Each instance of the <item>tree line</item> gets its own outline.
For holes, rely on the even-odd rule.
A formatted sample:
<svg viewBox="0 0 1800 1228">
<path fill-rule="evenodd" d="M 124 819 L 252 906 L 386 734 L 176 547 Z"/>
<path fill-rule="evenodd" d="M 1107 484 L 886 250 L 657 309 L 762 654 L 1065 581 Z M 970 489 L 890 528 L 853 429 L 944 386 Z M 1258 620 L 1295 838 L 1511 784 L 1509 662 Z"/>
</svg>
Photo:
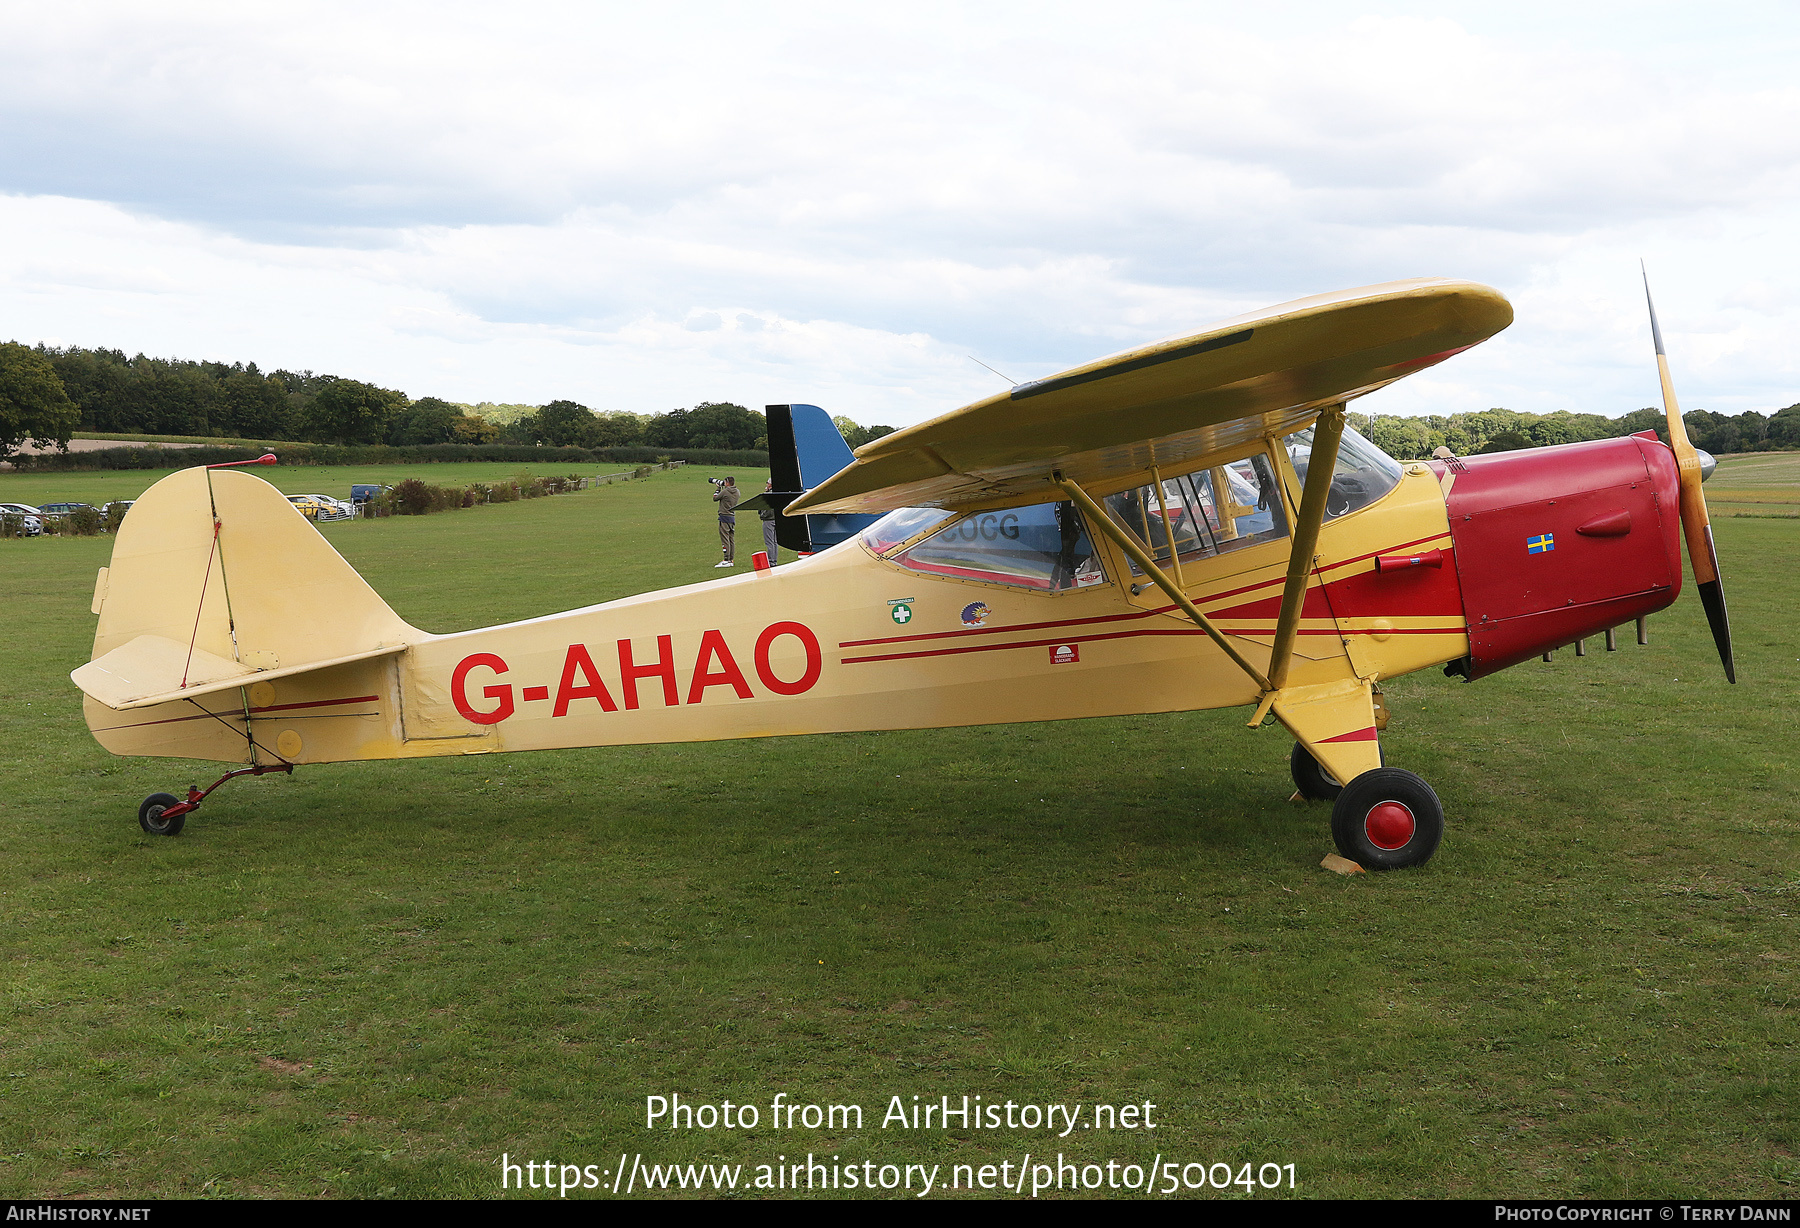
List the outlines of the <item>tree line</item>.
<svg viewBox="0 0 1800 1228">
<path fill-rule="evenodd" d="M 469 405 L 428 396 L 414 400 L 402 391 L 309 370 L 262 370 L 254 363 L 225 363 L 127 356 L 120 350 L 0 344 L 0 458 L 28 439 L 41 445 L 65 443 L 74 432 L 225 438 L 349 445 L 515 444 L 599 448 L 640 446 L 678 449 L 767 450 L 765 415 L 731 402 L 708 402 L 659 414 L 596 411 L 573 400 L 557 400 L 541 407 Z M 852 447 L 893 431 L 889 426 L 864 427 L 842 417 L 838 421 Z"/>
<path fill-rule="evenodd" d="M 1459 456 L 1489 453 L 1616 437 L 1653 429 L 1666 444 L 1668 438 L 1665 412 L 1658 408 L 1641 408 L 1617 418 L 1563 411 L 1542 415 L 1499 408 L 1483 411 L 1411 418 L 1350 413 L 1350 424 L 1397 460 L 1429 457 L 1438 447 L 1447 447 Z M 1699 409 L 1683 413 L 1683 423 L 1694 446 L 1715 454 L 1800 448 L 1800 407 L 1799 403 L 1767 416 L 1752 410 L 1731 417 Z"/>
<path fill-rule="evenodd" d="M 263 372 L 254 364 L 129 357 L 119 350 L 47 347 L 0 343 L 0 458 L 28 439 L 42 446 L 65 443 L 74 431 L 394 446 L 506 444 L 585 448 L 647 447 L 665 449 L 767 450 L 767 426 L 763 414 L 730 402 L 707 402 L 658 414 L 594 410 L 573 400 L 555 400 L 542 407 L 459 403 L 428 396 L 413 400 L 401 391 L 308 370 Z M 1648 407 L 1617 418 L 1563 411 L 1543 415 L 1498 408 L 1478 412 L 1410 418 L 1351 414 L 1351 423 L 1389 454 L 1403 460 L 1428 456 L 1439 446 L 1467 455 L 1614 437 L 1651 429 L 1667 440 L 1663 411 Z M 1753 410 L 1730 416 L 1696 408 L 1683 418 L 1693 444 L 1714 454 L 1800 448 L 1799 403 L 1766 416 Z M 863 426 L 840 416 L 834 419 L 852 448 L 892 432 L 888 425 Z"/>
</svg>

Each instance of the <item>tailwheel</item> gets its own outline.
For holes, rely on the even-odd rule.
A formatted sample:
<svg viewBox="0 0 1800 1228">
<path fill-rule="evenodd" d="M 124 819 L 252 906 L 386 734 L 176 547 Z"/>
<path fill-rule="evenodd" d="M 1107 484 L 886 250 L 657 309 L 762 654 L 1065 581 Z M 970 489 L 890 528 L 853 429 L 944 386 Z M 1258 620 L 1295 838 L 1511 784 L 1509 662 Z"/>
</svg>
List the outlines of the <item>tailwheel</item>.
<svg viewBox="0 0 1800 1228">
<path fill-rule="evenodd" d="M 138 815 L 140 825 L 147 834 L 170 836 L 178 835 L 184 827 L 186 815 L 184 811 L 164 819 L 164 812 L 182 803 L 181 799 L 166 793 L 149 795 L 141 804 Z"/>
<path fill-rule="evenodd" d="M 1333 808 L 1332 825 L 1334 841 L 1341 855 L 1372 870 L 1396 869 L 1423 864 L 1435 853 L 1444 831 L 1443 809 L 1437 795 L 1421 777 L 1402 769 L 1382 767 L 1361 774 L 1340 792 Z"/>
</svg>

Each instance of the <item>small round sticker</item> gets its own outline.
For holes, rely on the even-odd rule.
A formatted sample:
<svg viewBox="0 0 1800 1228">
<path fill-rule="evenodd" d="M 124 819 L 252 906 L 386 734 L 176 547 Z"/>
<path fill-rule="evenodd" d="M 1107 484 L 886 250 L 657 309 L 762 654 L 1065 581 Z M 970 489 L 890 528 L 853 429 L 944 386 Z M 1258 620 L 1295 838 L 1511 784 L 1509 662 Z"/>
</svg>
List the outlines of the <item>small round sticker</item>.
<svg viewBox="0 0 1800 1228">
<path fill-rule="evenodd" d="M 895 603 L 890 608 L 890 613 L 894 622 L 903 625 L 911 621 L 913 613 L 910 605 L 905 603 Z"/>
</svg>

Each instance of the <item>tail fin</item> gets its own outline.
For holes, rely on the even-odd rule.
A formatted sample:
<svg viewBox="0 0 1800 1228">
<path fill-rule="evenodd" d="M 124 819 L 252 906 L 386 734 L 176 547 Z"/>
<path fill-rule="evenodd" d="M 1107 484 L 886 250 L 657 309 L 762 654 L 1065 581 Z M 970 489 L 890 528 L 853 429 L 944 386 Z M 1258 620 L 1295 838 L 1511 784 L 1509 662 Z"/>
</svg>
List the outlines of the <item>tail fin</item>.
<svg viewBox="0 0 1800 1228">
<path fill-rule="evenodd" d="M 771 475 L 775 493 L 789 494 L 789 500 L 820 484 L 851 464 L 855 458 L 836 425 L 821 407 L 797 404 L 766 406 Z M 777 517 L 777 541 L 786 548 L 798 551 L 820 551 L 860 532 L 879 517 L 864 515 L 811 515 L 793 518 Z"/>
<path fill-rule="evenodd" d="M 92 660 L 70 676 L 87 695 L 114 710 L 138 709 L 401 651 L 423 635 L 400 619 L 300 513 L 273 486 L 245 472 L 193 468 L 169 476 L 144 493 L 120 527 L 110 565 L 97 582 L 94 609 L 100 615 Z"/>
</svg>

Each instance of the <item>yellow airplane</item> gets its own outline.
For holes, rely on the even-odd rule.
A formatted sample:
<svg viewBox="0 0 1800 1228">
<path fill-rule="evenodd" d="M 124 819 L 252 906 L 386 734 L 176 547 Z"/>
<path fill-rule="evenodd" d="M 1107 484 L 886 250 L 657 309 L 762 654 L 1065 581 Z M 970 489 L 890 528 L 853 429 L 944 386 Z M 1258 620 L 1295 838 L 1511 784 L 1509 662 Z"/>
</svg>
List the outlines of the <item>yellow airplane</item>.
<svg viewBox="0 0 1800 1228">
<path fill-rule="evenodd" d="M 1473 679 L 1641 618 L 1678 596 L 1683 524 L 1728 672 L 1731 657 L 1695 452 L 1685 437 L 1657 340 L 1674 449 L 1646 435 L 1481 457 L 1398 464 L 1345 427 L 1345 403 L 1478 344 L 1511 323 L 1512 308 L 1496 290 L 1461 280 L 1415 279 L 1298 300 L 1028 383 L 870 443 L 820 481 L 816 456 L 775 456 L 775 471 L 810 489 L 782 491 L 783 530 L 843 541 L 795 563 L 486 629 L 434 636 L 404 623 L 274 487 L 235 467 L 192 468 L 159 481 L 139 499 L 96 583 L 94 659 L 73 672 L 93 735 L 113 753 L 215 760 L 237 765 L 207 789 L 148 797 L 138 813 L 144 831 L 174 836 L 206 795 L 230 778 L 339 761 L 1029 721 L 1246 706 L 1255 728 L 1271 713 L 1294 736 L 1293 775 L 1304 796 L 1334 800 L 1331 829 L 1340 853 L 1370 869 L 1419 865 L 1434 853 L 1444 828 L 1441 802 L 1422 778 L 1381 761 L 1382 680 L 1438 664 Z M 811 407 L 771 407 L 772 439 L 806 437 L 824 413 Z"/>
</svg>

